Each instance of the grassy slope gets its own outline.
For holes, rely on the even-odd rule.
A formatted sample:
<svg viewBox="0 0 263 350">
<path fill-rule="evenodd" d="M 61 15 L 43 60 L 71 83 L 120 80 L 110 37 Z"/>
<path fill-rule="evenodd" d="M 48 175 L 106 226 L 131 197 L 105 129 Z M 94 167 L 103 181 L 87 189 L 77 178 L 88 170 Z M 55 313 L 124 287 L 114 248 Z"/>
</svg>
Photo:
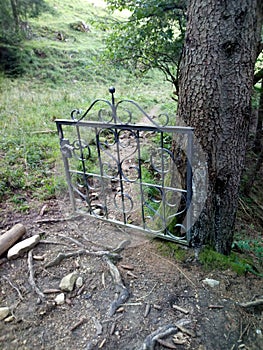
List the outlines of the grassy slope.
<svg viewBox="0 0 263 350">
<path fill-rule="evenodd" d="M 174 109 L 174 105 L 169 97 L 171 86 L 165 82 L 159 74 L 150 74 L 145 77 L 139 78 L 128 72 L 103 63 L 101 59 L 101 53 L 103 49 L 103 37 L 107 34 L 100 28 L 100 24 L 109 16 L 103 7 L 97 7 L 85 0 L 61 0 L 57 1 L 49 0 L 48 2 L 54 9 L 54 14 L 46 13 L 36 20 L 30 22 L 31 32 L 30 39 L 24 43 L 20 54 L 27 57 L 23 66 L 25 73 L 22 77 L 13 79 L 0 76 L 0 135 L 2 147 L 0 153 L 0 200 L 15 202 L 19 209 L 27 210 L 29 205 L 28 199 L 34 197 L 41 200 L 54 195 L 56 188 L 62 183 L 52 176 L 55 163 L 60 156 L 59 152 L 57 135 L 51 133 L 39 135 L 36 131 L 55 130 L 54 118 L 69 118 L 71 110 L 75 108 L 86 109 L 94 98 L 101 97 L 109 98 L 108 87 L 112 85 L 116 86 L 116 98 L 131 98 L 141 103 L 144 108 L 150 109 L 159 104 L 163 104 L 170 108 Z M 80 32 L 71 28 L 70 24 L 82 20 L 90 26 L 90 32 Z M 58 40 L 58 33 L 63 35 L 64 40 Z"/>
</svg>

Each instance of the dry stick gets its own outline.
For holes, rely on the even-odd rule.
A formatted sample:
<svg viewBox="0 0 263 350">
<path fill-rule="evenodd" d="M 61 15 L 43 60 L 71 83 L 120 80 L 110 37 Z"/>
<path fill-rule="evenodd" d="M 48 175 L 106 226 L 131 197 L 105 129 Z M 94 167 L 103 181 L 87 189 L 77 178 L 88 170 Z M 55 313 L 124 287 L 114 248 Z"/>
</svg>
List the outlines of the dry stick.
<svg viewBox="0 0 263 350">
<path fill-rule="evenodd" d="M 207 307 L 210 309 L 221 309 L 225 307 L 221 305 L 212 305 L 212 304 Z"/>
<path fill-rule="evenodd" d="M 147 317 L 150 312 L 151 306 L 149 303 L 147 303 L 145 308 L 144 317 L 145 319 Z"/>
<path fill-rule="evenodd" d="M 157 282 L 150 291 L 150 292 L 143 296 L 136 299 L 136 301 L 143 300 L 144 299 L 152 293 L 156 286 L 157 286 L 158 282 Z"/>
<path fill-rule="evenodd" d="M 30 132 L 30 134 L 36 134 L 34 135 L 43 134 L 48 134 L 52 133 L 53 134 L 57 134 L 57 130 L 42 130 L 38 131 Z"/>
<path fill-rule="evenodd" d="M 187 310 L 186 309 L 174 304 L 172 307 L 173 308 L 185 314 L 188 314 L 190 312 Z"/>
<path fill-rule="evenodd" d="M 61 218 L 51 218 L 35 220 L 34 222 L 38 224 L 42 224 L 56 222 L 60 222 L 76 220 L 82 216 L 80 215 L 76 215 L 74 216 L 73 214 L 73 216 Z"/>
<path fill-rule="evenodd" d="M 44 295 L 37 286 L 34 279 L 33 262 L 33 253 L 31 249 L 28 253 L 28 260 L 29 278 L 29 282 L 32 288 L 40 298 L 42 302 L 43 300 L 44 302 L 45 297 Z"/>
<path fill-rule="evenodd" d="M 154 350 L 157 340 L 168 336 L 176 333 L 178 328 L 173 325 L 170 324 L 159 328 L 154 332 L 152 334 L 148 335 L 144 341 L 144 342 L 139 350 Z"/>
<path fill-rule="evenodd" d="M 119 294 L 118 298 L 112 302 L 109 312 L 109 317 L 113 316 L 116 311 L 122 304 L 126 302 L 126 301 L 129 297 L 129 292 L 122 282 L 122 280 L 119 271 L 116 266 L 112 263 L 108 256 L 104 256 L 104 260 L 108 265 L 109 266 L 111 275 L 116 285 L 117 291 L 118 289 Z"/>
<path fill-rule="evenodd" d="M 73 331 L 81 325 L 86 321 L 86 318 L 82 317 L 81 319 L 70 328 L 70 331 Z"/>
<path fill-rule="evenodd" d="M 5 276 L 2 277 L 9 283 L 11 287 L 15 289 L 19 296 L 20 300 L 23 300 L 23 297 L 19 289 Z"/>
<path fill-rule="evenodd" d="M 241 326 L 241 330 L 239 340 L 242 340 L 243 337 L 248 330 L 249 326 L 250 328 L 250 324 L 249 322 L 243 331 L 242 330 L 242 323 Z"/>
</svg>

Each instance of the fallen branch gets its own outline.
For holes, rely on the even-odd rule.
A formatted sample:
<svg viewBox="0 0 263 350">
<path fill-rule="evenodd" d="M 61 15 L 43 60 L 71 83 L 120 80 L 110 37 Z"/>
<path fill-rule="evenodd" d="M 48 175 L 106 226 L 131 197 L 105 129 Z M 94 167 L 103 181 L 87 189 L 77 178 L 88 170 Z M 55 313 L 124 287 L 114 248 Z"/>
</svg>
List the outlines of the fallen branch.
<svg viewBox="0 0 263 350">
<path fill-rule="evenodd" d="M 26 233 L 26 229 L 23 225 L 19 223 L 14 226 L 9 230 L 4 233 L 0 236 L 0 255 L 1 255 L 5 252 L 11 247 Z"/>
<path fill-rule="evenodd" d="M 37 286 L 34 279 L 33 262 L 33 253 L 31 249 L 28 253 L 28 260 L 29 278 L 29 282 L 33 290 L 34 290 L 41 300 L 42 301 L 46 300 L 44 295 Z"/>
<path fill-rule="evenodd" d="M 73 214 L 73 216 L 61 218 L 62 217 L 56 218 L 53 217 L 53 218 L 40 219 L 33 221 L 38 224 L 43 224 L 57 222 L 71 221 L 76 220 L 82 216 L 80 215 L 76 215 L 74 216 Z"/>
<path fill-rule="evenodd" d="M 57 130 L 42 130 L 38 131 L 30 132 L 30 134 L 38 135 L 39 134 L 57 134 Z"/>
<path fill-rule="evenodd" d="M 159 328 L 154 332 L 146 337 L 145 341 L 144 342 L 139 350 L 154 350 L 156 343 L 159 339 L 169 336 L 176 333 L 178 328 L 173 325 L 170 324 Z"/>
<path fill-rule="evenodd" d="M 121 305 L 124 304 L 129 297 L 129 292 L 127 288 L 124 285 L 121 278 L 119 271 L 116 266 L 112 263 L 108 256 L 104 256 L 104 261 L 108 264 L 110 271 L 112 277 L 116 286 L 117 290 L 119 294 L 118 298 L 112 302 L 109 312 L 110 317 L 114 315 L 114 314 Z"/>
</svg>

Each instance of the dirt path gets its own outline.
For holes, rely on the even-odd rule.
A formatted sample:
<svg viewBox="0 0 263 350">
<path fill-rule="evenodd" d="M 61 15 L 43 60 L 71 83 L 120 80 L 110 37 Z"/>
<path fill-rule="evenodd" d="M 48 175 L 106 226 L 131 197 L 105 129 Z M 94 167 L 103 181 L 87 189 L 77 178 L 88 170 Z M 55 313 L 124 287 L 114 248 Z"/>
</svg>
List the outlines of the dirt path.
<svg viewBox="0 0 263 350">
<path fill-rule="evenodd" d="M 63 219 L 56 203 L 51 202 L 47 204 L 45 216 L 38 217 L 37 212 L 22 216 L 29 236 L 39 232 L 43 241 L 33 249 L 33 258 L 34 280 L 39 289 L 46 296 L 42 302 L 29 282 L 28 254 L 11 261 L 2 260 L 0 275 L 1 307 L 6 306 L 11 307 L 11 316 L 8 323 L 4 320 L 0 321 L 0 333 L 1 349 L 106 349 L 110 350 L 169 349 L 196 349 L 200 350 L 245 349 L 260 349 L 262 345 L 262 309 L 258 308 L 245 310 L 237 304 L 262 297 L 262 283 L 260 279 L 250 274 L 240 277 L 230 271 L 207 273 L 199 266 L 190 261 L 178 262 L 160 253 L 160 241 L 152 240 L 140 233 L 123 230 L 92 218 L 80 217 L 75 220 L 57 221 L 53 218 Z M 114 282 L 108 265 L 103 257 L 81 254 L 62 260 L 58 265 L 47 267 L 48 263 L 54 260 L 59 253 L 71 253 L 85 249 L 92 252 L 112 249 L 125 240 L 131 242 L 120 254 L 121 259 L 116 264 L 124 285 L 130 294 L 128 300 L 110 317 L 109 310 L 119 291 Z M 74 288 L 72 292 L 64 292 L 65 302 L 58 306 L 54 300 L 60 292 L 59 285 L 62 278 L 74 270 L 83 280 L 83 285 Z M 204 278 L 210 278 L 220 281 L 219 286 L 212 288 L 203 283 Z M 176 334 L 164 335 L 166 327 L 174 327 Z M 160 337 L 158 341 L 148 336 L 157 331 Z M 11 213 L 5 208 L 6 216 L 3 221 L 11 219 Z M 20 217 L 12 216 L 13 222 L 22 221 Z"/>
</svg>

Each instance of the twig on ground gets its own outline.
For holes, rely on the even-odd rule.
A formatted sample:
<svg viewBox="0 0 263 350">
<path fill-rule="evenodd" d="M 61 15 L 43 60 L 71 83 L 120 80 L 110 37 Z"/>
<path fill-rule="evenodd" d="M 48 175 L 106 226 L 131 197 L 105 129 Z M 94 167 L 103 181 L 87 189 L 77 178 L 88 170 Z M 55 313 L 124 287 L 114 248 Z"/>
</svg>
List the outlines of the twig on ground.
<svg viewBox="0 0 263 350">
<path fill-rule="evenodd" d="M 221 305 L 212 305 L 212 304 L 207 307 L 210 309 L 221 309 L 225 307 Z"/>
<path fill-rule="evenodd" d="M 243 331 L 242 329 L 242 325 L 241 323 L 241 328 L 239 340 L 242 340 L 243 337 L 248 330 L 249 326 L 250 328 L 250 323 L 248 323 L 246 327 L 245 327 Z"/>
<path fill-rule="evenodd" d="M 131 241 L 127 240 L 125 240 L 121 242 L 120 243 L 116 248 L 112 249 L 112 252 L 116 253 L 120 253 L 122 251 L 129 245 L 130 245 Z"/>
<path fill-rule="evenodd" d="M 157 282 L 150 291 L 150 292 L 143 296 L 136 299 L 136 301 L 142 300 L 149 296 L 153 291 L 157 285 L 159 283 Z"/>
<path fill-rule="evenodd" d="M 150 312 L 151 306 L 149 303 L 147 303 L 145 308 L 144 317 L 145 319 L 147 317 Z"/>
<path fill-rule="evenodd" d="M 140 349 L 138 350 L 154 350 L 157 340 L 168 336 L 176 333 L 178 328 L 173 325 L 170 324 L 159 328 L 154 332 L 146 337 Z"/>
<path fill-rule="evenodd" d="M 187 310 L 186 309 L 174 304 L 173 306 L 172 304 L 172 308 L 177 310 L 185 314 L 188 314 L 190 312 Z"/>
<path fill-rule="evenodd" d="M 76 220 L 82 216 L 80 215 L 72 215 L 74 216 L 66 217 L 53 218 L 39 219 L 34 221 L 35 223 L 40 224 L 51 223 L 56 222 L 60 222 Z"/>
<path fill-rule="evenodd" d="M 32 134 L 36 134 L 34 135 L 43 134 L 51 134 L 49 133 L 53 134 L 57 134 L 57 130 L 42 130 L 38 131 L 34 131 L 29 133 Z"/>
<path fill-rule="evenodd" d="M 82 317 L 81 319 L 70 328 L 71 333 L 72 332 L 86 321 L 86 318 Z"/>
<path fill-rule="evenodd" d="M 116 286 L 117 290 L 119 294 L 118 298 L 112 302 L 109 312 L 110 317 L 114 315 L 114 314 L 121 305 L 124 304 L 129 297 L 129 292 L 127 288 L 124 285 L 121 278 L 119 271 L 116 266 L 112 263 L 108 256 L 104 256 L 104 261 L 108 264 L 110 271 L 112 277 Z"/>
<path fill-rule="evenodd" d="M 33 252 L 31 249 L 28 253 L 28 260 L 29 278 L 29 282 L 33 290 L 34 290 L 41 300 L 42 301 L 46 300 L 44 295 L 37 286 L 34 279 L 33 262 Z"/>
<path fill-rule="evenodd" d="M 11 287 L 15 289 L 18 294 L 18 295 L 21 301 L 22 300 L 24 299 L 19 289 L 12 283 L 8 277 L 4 276 L 2 277 L 9 283 Z"/>
</svg>

